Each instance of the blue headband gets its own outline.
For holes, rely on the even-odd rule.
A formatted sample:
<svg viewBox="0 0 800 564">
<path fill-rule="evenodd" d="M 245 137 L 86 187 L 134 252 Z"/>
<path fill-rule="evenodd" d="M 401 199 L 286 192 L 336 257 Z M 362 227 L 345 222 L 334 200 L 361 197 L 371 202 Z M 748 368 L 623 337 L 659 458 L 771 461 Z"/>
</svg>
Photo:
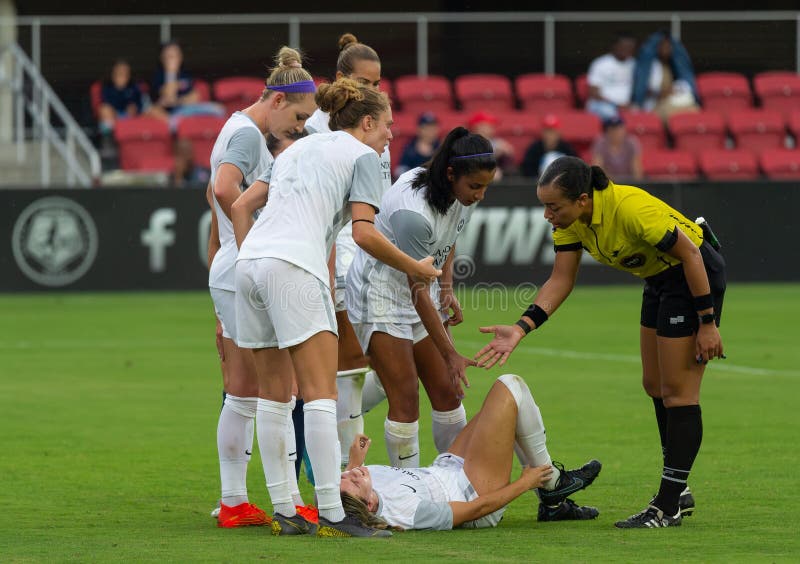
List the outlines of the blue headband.
<svg viewBox="0 0 800 564">
<path fill-rule="evenodd" d="M 286 93 L 316 93 L 316 86 L 313 80 L 306 80 L 304 81 L 300 81 L 284 85 L 266 85 L 266 89 Z"/>
<path fill-rule="evenodd" d="M 451 158 L 450 160 L 456 160 L 460 159 L 473 158 L 489 156 L 494 156 L 494 152 L 486 152 L 488 153 L 483 153 L 467 155 L 457 156 Z"/>
</svg>

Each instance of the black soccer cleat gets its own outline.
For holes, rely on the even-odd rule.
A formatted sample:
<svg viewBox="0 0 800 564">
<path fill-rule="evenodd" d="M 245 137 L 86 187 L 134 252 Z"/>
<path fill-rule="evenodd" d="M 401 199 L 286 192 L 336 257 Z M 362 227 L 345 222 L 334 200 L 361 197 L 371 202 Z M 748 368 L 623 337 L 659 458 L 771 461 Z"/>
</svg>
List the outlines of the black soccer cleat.
<svg viewBox="0 0 800 564">
<path fill-rule="evenodd" d="M 557 481 L 556 486 L 553 490 L 548 490 L 541 488 L 537 489 L 541 502 L 549 506 L 556 506 L 566 499 L 569 495 L 586 488 L 591 484 L 600 472 L 602 465 L 598 460 L 591 460 L 578 469 L 566 471 L 561 463 L 555 462 L 551 464 L 560 471 L 560 475 Z"/>
<path fill-rule="evenodd" d="M 615 523 L 615 527 L 624 529 L 635 528 L 659 528 L 677 526 L 681 526 L 682 520 L 680 511 L 674 516 L 667 515 L 655 506 L 650 505 L 646 509 L 639 513 L 635 514 L 624 520 Z"/>
<path fill-rule="evenodd" d="M 391 537 L 392 533 L 388 530 L 374 529 L 363 524 L 355 518 L 347 514 L 342 521 L 333 522 L 321 516 L 319 518 L 319 526 L 316 533 L 317 537 L 351 537 L 382 538 Z"/>
<path fill-rule="evenodd" d="M 688 485 L 681 493 L 679 499 L 679 508 L 682 517 L 688 517 L 692 515 L 695 509 L 695 499 Z M 650 506 L 654 504 L 656 497 L 654 495 L 650 502 Z"/>
<path fill-rule="evenodd" d="M 286 517 L 281 514 L 276 512 L 272 518 L 271 526 L 272 534 L 277 536 L 290 535 L 303 535 L 308 534 L 315 535 L 317 531 L 317 524 L 308 521 L 302 516 L 299 513 L 291 517 Z"/>
<path fill-rule="evenodd" d="M 585 506 L 579 506 L 573 501 L 567 498 L 557 505 L 551 507 L 540 502 L 538 512 L 537 521 L 542 522 L 573 520 L 589 520 L 594 519 L 599 515 L 599 511 L 595 507 Z"/>
</svg>

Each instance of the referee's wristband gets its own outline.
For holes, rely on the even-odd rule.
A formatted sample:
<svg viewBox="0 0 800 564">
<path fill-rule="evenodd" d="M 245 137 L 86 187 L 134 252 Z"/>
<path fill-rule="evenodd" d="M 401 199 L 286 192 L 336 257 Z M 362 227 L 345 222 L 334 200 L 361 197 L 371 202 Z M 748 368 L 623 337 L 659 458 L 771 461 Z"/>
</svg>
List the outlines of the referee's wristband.
<svg viewBox="0 0 800 564">
<path fill-rule="evenodd" d="M 521 319 L 516 323 L 524 330 L 526 334 L 532 330 L 539 327 L 548 320 L 548 314 L 541 307 L 533 303 L 522 315 L 522 317 L 527 317 L 534 322 L 534 327 L 532 327 L 527 323 Z"/>
<path fill-rule="evenodd" d="M 713 308 L 714 306 L 712 295 L 709 293 L 707 294 L 693 297 L 693 302 L 695 311 L 701 311 Z"/>
</svg>

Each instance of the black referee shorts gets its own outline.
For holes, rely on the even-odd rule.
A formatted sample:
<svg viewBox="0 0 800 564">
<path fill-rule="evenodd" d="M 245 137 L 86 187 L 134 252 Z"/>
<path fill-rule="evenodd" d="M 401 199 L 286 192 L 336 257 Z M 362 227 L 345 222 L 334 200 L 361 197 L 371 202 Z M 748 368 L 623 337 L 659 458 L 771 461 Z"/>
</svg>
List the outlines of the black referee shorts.
<svg viewBox="0 0 800 564">
<path fill-rule="evenodd" d="M 694 307 L 693 298 L 684 274 L 683 265 L 677 265 L 646 279 L 643 294 L 641 313 L 641 326 L 657 329 L 657 336 L 677 338 L 691 336 L 697 332 L 699 323 L 698 315 Z M 720 323 L 726 284 L 725 261 L 721 254 L 705 241 L 700 248 L 711 290 L 717 327 Z"/>
</svg>

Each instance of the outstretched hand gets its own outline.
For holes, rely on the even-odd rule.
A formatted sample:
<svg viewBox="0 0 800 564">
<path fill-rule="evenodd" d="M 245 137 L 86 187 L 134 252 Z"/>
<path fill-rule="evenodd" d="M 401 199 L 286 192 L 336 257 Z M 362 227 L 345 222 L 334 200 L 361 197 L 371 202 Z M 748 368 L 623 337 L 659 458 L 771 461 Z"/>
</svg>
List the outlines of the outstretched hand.
<svg viewBox="0 0 800 564">
<path fill-rule="evenodd" d="M 456 352 L 445 359 L 450 377 L 459 399 L 463 398 L 465 394 L 462 384 L 468 389 L 470 386 L 469 381 L 466 375 L 466 368 L 477 365 L 476 361 L 465 357 Z"/>
<path fill-rule="evenodd" d="M 511 353 L 524 336 L 522 329 L 516 325 L 494 325 L 496 326 L 483 327 L 479 328 L 480 332 L 485 333 L 494 333 L 494 339 L 487 345 L 480 350 L 474 357 L 477 361 L 477 366 L 489 369 L 499 362 L 499 366 L 503 366 Z"/>
</svg>

